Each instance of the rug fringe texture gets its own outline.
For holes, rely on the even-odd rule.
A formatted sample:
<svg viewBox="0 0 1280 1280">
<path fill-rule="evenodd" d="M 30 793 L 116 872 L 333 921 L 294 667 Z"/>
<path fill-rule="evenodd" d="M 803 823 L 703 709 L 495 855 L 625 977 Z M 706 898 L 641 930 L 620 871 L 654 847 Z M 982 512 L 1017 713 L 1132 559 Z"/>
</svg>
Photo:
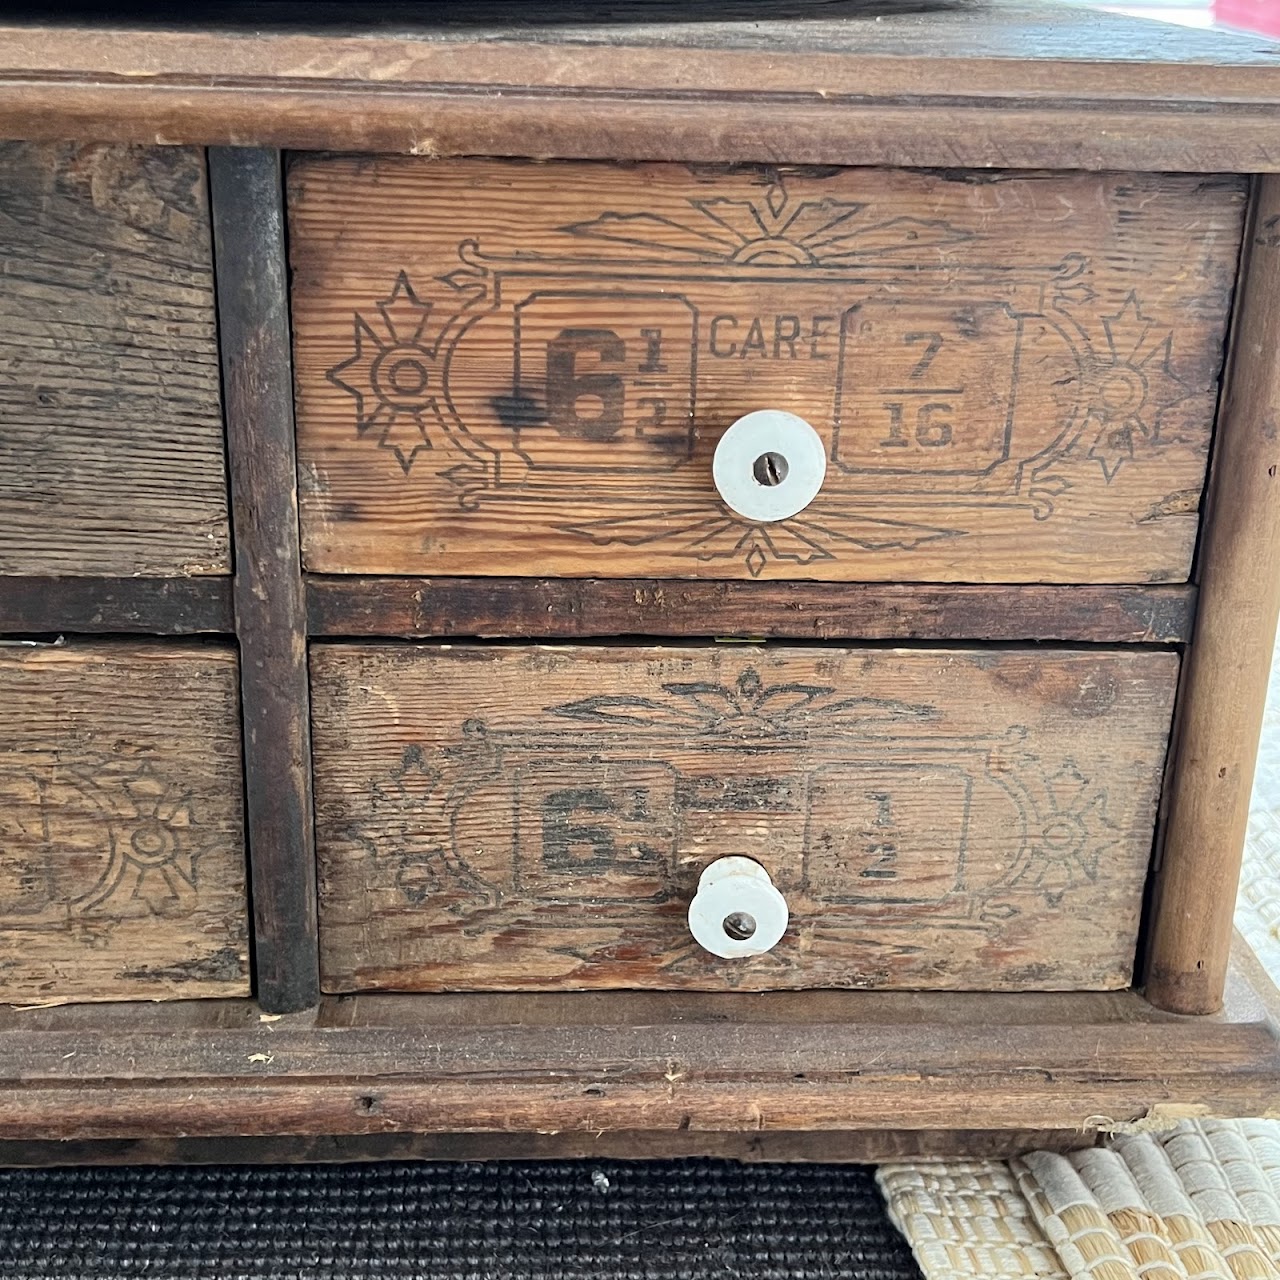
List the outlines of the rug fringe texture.
<svg viewBox="0 0 1280 1280">
<path fill-rule="evenodd" d="M 1168 1133 L 1118 1136 L 1103 1146 L 1066 1154 L 1038 1151 L 1011 1161 L 950 1161 L 925 1164 L 886 1164 L 876 1174 L 893 1222 L 909 1241 L 926 1280 L 971 1280 L 975 1277 L 1023 1277 L 1027 1280 L 1280 1280 L 1280 1121 L 1185 1121 Z"/>
</svg>

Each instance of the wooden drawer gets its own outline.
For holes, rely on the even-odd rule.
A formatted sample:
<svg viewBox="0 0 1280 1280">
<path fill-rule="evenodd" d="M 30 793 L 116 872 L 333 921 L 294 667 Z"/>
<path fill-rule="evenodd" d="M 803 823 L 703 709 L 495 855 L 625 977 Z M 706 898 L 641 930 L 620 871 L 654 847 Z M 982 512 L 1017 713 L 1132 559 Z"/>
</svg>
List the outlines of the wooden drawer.
<svg viewBox="0 0 1280 1280">
<path fill-rule="evenodd" d="M 1135 174 L 995 173 L 310 157 L 295 160 L 290 178 L 299 463 L 305 563 L 319 573 L 628 575 L 995 582 L 1173 582 L 1187 580 L 1195 540 L 1247 192 L 1244 179 Z M 827 478 L 814 502 L 793 518 L 765 524 L 734 515 L 712 485 L 712 451 L 737 417 L 765 407 L 798 413 L 817 429 L 828 456 Z"/>
<path fill-rule="evenodd" d="M 248 995 L 248 931 L 237 660 L 231 647 L 88 644 L 64 647 L 0 647 L 0 702 L 7 710 L 0 731 L 0 1001 L 19 1003 Z"/>
<path fill-rule="evenodd" d="M 230 548 L 207 188 L 203 153 L 198 149 L 0 142 L 0 208 L 4 287 L 0 289 L 0 574 L 73 576 L 198 575 L 230 572 Z"/>
<path fill-rule="evenodd" d="M 834 987 L 1025 989 L 1118 988 L 1130 984 L 1179 659 L 1171 651 L 1105 650 L 317 645 L 312 655 L 322 968 L 327 990 Z M 685 917 L 700 872 L 713 859 L 737 853 L 758 860 L 787 899 L 792 924 L 774 950 L 753 959 L 718 960 L 693 943 Z"/>
</svg>

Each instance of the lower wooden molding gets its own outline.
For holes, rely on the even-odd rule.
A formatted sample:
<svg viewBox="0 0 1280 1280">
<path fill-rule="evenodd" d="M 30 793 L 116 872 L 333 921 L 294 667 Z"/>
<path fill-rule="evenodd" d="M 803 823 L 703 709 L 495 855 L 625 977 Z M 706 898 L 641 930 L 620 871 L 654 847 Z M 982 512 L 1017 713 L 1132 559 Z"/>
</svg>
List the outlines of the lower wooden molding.
<svg viewBox="0 0 1280 1280">
<path fill-rule="evenodd" d="M 1154 1011 L 1136 992 L 1035 994 L 814 992 L 751 994 L 608 992 L 572 994 L 434 995 L 327 998 L 314 1011 L 265 1017 L 251 1000 L 16 1009 L 0 1011 L 0 1138 L 7 1142 L 440 1135 L 423 1153 L 450 1151 L 445 1135 L 474 1135 L 456 1150 L 534 1151 L 512 1135 L 561 1135 L 567 1155 L 612 1134 L 602 1151 L 616 1152 L 643 1134 L 647 1154 L 744 1153 L 760 1134 L 771 1135 L 759 1158 L 787 1150 L 788 1134 L 826 1134 L 822 1159 L 841 1140 L 854 1159 L 878 1159 L 885 1129 L 934 1135 L 983 1131 L 997 1148 L 1024 1146 L 1029 1131 L 1091 1136 L 1128 1128 L 1160 1129 L 1187 1117 L 1265 1115 L 1280 1092 L 1280 998 L 1241 946 L 1223 1014 L 1192 1019 Z"/>
</svg>

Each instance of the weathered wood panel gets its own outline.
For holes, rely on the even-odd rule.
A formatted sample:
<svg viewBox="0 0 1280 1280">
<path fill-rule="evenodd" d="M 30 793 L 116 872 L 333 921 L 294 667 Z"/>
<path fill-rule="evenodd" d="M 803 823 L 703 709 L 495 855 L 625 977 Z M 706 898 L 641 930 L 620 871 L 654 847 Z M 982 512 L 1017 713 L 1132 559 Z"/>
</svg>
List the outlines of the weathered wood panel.
<svg viewBox="0 0 1280 1280">
<path fill-rule="evenodd" d="M 930 173 L 867 169 L 788 170 L 315 157 L 297 161 L 290 176 L 300 467 L 305 563 L 318 572 L 697 576 L 977 582 L 1162 582 L 1186 580 L 1195 538 L 1244 207 L 1244 180 L 1177 176 Z M 786 408 L 813 422 L 829 448 L 828 478 L 815 502 L 792 520 L 762 526 L 736 517 L 717 499 L 710 458 L 725 427 L 758 407 Z"/>
<path fill-rule="evenodd" d="M 4 264 L 0 294 L 0 574 L 108 576 L 227 573 L 230 565 L 209 225 L 203 155 L 194 149 L 0 143 L 0 256 Z"/>
<path fill-rule="evenodd" d="M 0 845 L 0 1000 L 10 1003 L 244 995 L 248 992 L 248 911 L 245 879 L 237 660 L 229 648 L 99 644 L 0 648 Z"/>
<path fill-rule="evenodd" d="M 312 655 L 322 970 L 326 990 L 846 987 L 1020 989 L 1117 988 L 1130 981 L 1179 658 L 1168 651 L 963 650 L 315 645 Z M 788 899 L 792 926 L 772 953 L 749 960 L 717 961 L 692 942 L 684 914 L 703 866 L 730 852 L 758 858 Z"/>
</svg>

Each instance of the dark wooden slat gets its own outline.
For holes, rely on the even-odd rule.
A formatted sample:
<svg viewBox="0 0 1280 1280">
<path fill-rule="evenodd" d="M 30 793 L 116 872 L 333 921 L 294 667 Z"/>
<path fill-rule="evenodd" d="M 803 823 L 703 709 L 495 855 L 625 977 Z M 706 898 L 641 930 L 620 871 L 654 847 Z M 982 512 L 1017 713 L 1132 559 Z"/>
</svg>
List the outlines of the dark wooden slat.
<svg viewBox="0 0 1280 1280">
<path fill-rule="evenodd" d="M 311 774 L 304 596 L 300 563 L 288 305 L 280 155 L 275 151 L 231 148 L 209 150 L 219 318 L 235 547 L 235 612 L 241 652 L 247 814 L 254 905 L 257 993 L 268 1012 L 284 1012 L 312 1005 L 319 997 L 315 868 L 312 829 Z"/>
<path fill-rule="evenodd" d="M 675 636 L 708 635 L 787 639 L 1058 641 L 1124 643 L 1180 643 L 1189 637 L 1195 610 L 1195 589 L 1189 586 L 958 586 L 626 579 L 416 578 L 311 578 L 307 582 L 308 625 L 312 636 L 387 636 L 413 638 L 453 636 L 575 639 L 620 635 Z"/>
<path fill-rule="evenodd" d="M 208 633 L 231 633 L 234 629 L 231 577 L 183 578 L 80 578 L 24 577 L 0 578 L 0 633 L 133 634 L 175 636 Z"/>
</svg>

